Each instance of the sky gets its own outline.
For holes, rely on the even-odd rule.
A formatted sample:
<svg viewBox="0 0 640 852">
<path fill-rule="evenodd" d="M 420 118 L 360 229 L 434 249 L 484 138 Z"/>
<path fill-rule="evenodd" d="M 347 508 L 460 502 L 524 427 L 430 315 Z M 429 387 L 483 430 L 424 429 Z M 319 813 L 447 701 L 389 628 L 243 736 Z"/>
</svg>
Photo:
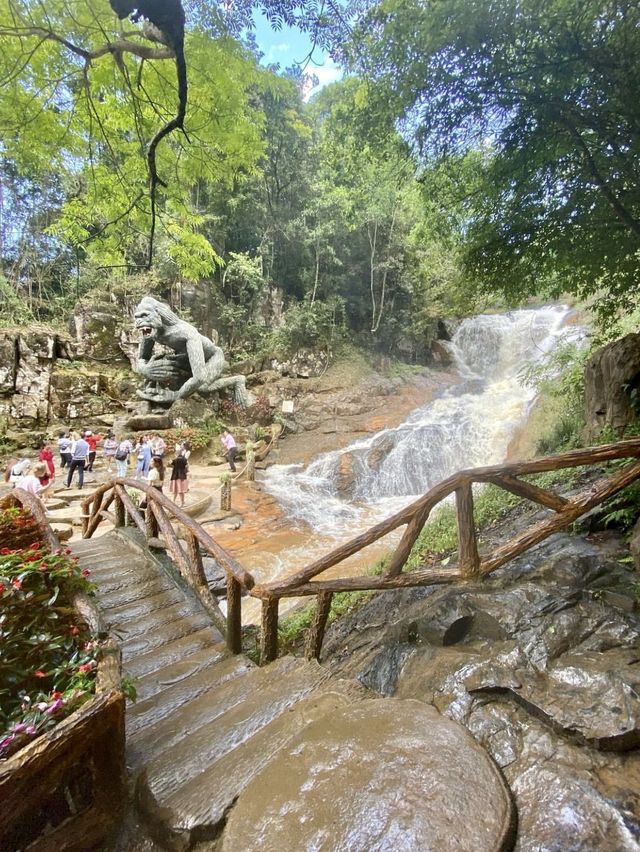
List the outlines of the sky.
<svg viewBox="0 0 640 852">
<path fill-rule="evenodd" d="M 307 100 L 324 86 L 341 78 L 342 71 L 327 54 L 318 47 L 313 50 L 313 55 L 309 57 L 312 45 L 308 35 L 296 29 L 284 26 L 279 30 L 274 30 L 263 16 L 255 11 L 254 16 L 256 42 L 264 54 L 261 62 L 266 65 L 278 63 L 282 70 L 298 63 L 306 73 L 315 75 L 319 81 L 318 85 L 304 93 Z"/>
</svg>

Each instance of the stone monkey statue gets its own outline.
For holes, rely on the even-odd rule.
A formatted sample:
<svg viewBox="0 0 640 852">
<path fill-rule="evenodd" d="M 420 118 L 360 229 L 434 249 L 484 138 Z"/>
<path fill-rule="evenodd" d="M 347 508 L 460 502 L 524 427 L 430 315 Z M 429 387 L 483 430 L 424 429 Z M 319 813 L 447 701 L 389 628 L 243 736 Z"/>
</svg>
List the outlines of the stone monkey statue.
<svg viewBox="0 0 640 852">
<path fill-rule="evenodd" d="M 137 391 L 138 396 L 153 402 L 168 404 L 198 392 L 205 394 L 232 387 L 236 402 L 244 406 L 250 404 L 245 385 L 245 377 L 241 375 L 221 377 L 226 365 L 223 350 L 202 334 L 191 324 L 181 319 L 166 305 L 152 297 L 146 296 L 139 303 L 134 313 L 135 326 L 142 334 L 135 370 L 148 379 L 145 388 Z M 155 343 L 174 351 L 154 353 Z"/>
</svg>

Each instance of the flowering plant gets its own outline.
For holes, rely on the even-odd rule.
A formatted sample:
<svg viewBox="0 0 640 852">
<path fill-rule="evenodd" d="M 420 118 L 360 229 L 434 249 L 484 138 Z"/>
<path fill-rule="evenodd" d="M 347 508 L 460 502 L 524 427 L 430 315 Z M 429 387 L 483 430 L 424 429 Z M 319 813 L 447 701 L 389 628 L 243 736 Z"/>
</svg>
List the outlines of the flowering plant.
<svg viewBox="0 0 640 852">
<path fill-rule="evenodd" d="M 82 622 L 78 619 L 71 600 L 75 593 L 92 591 L 87 570 L 81 570 L 69 549 L 52 552 L 36 540 L 27 548 L 0 548 L 0 723 L 0 759 L 8 756 L 34 737 L 49 729 L 89 698 L 94 691 L 99 645 Z"/>
<path fill-rule="evenodd" d="M 0 510 L 0 541 L 6 546 L 15 548 L 24 547 L 40 537 L 40 533 L 36 521 L 29 511 L 20 507 L 11 507 Z"/>
</svg>

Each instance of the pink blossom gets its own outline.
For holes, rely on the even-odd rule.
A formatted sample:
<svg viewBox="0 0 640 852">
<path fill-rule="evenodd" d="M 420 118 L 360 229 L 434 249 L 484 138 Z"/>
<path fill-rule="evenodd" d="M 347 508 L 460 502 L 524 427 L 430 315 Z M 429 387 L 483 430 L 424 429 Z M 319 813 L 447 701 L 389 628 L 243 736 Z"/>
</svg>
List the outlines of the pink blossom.
<svg viewBox="0 0 640 852">
<path fill-rule="evenodd" d="M 52 702 L 52 704 L 47 707 L 45 712 L 48 714 L 53 714 L 63 705 L 63 701 L 61 699 L 57 699 Z"/>
</svg>

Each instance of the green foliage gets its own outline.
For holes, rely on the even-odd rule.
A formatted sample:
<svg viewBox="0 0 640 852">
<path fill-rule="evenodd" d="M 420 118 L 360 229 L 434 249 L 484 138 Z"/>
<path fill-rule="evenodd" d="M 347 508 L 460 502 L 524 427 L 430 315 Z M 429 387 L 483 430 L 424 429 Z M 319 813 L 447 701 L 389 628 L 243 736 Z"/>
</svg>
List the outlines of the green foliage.
<svg viewBox="0 0 640 852">
<path fill-rule="evenodd" d="M 168 448 L 168 452 L 171 453 L 176 445 L 188 442 L 192 451 L 197 451 L 206 448 L 214 437 L 219 434 L 220 426 L 216 418 L 212 417 L 202 421 L 197 425 L 191 426 L 176 427 L 165 431 L 162 434 Z"/>
<path fill-rule="evenodd" d="M 91 696 L 95 686 L 95 674 L 99 646 L 76 616 L 72 603 L 73 593 L 90 591 L 91 586 L 86 578 L 88 571 L 80 571 L 69 550 L 50 553 L 37 541 L 25 549 L 1 548 L 0 553 L 0 597 L 2 604 L 0 619 L 0 642 L 3 648 L 0 663 L 0 730 L 0 757 L 6 757 L 37 735 L 49 729 Z M 25 516 L 21 509 L 0 512 L 0 526 L 9 524 L 15 528 Z"/>
<path fill-rule="evenodd" d="M 593 0 L 479 0 L 473 3 L 461 0 L 424 3 L 419 0 L 386 0 L 365 8 L 350 47 L 354 65 L 367 71 L 377 114 L 399 116 L 420 143 L 425 159 L 454 158 L 472 149 L 482 156 L 482 175 L 474 191 L 466 194 L 465 262 L 471 278 L 491 294 L 503 290 L 511 301 L 540 292 L 556 297 L 564 291 L 597 296 L 603 311 L 626 305 L 638 293 L 639 271 L 640 196 L 637 179 L 640 142 L 635 104 L 640 75 L 636 57 L 640 48 L 640 11 L 636 3 L 608 4 Z"/>
<path fill-rule="evenodd" d="M 522 371 L 520 377 L 523 383 L 535 388 L 538 394 L 545 399 L 555 401 L 554 416 L 551 424 L 540 437 L 536 448 L 538 453 L 545 455 L 568 450 L 581 446 L 581 436 L 584 426 L 584 366 L 590 352 L 586 347 L 580 347 L 573 343 L 566 343 L 558 346 L 538 362 L 529 366 Z"/>
<path fill-rule="evenodd" d="M 603 518 L 603 523 L 607 526 L 614 526 L 625 532 L 629 532 L 635 524 L 640 516 L 640 483 L 634 483 L 626 488 L 612 499 L 608 505 L 607 510 Z"/>
<path fill-rule="evenodd" d="M 286 354 L 291 354 L 306 348 L 319 348 L 330 352 L 335 344 L 339 342 L 345 332 L 344 323 L 344 303 L 339 297 L 324 301 L 292 303 L 284 317 L 284 325 L 274 334 L 274 344 L 276 349 Z"/>
</svg>

